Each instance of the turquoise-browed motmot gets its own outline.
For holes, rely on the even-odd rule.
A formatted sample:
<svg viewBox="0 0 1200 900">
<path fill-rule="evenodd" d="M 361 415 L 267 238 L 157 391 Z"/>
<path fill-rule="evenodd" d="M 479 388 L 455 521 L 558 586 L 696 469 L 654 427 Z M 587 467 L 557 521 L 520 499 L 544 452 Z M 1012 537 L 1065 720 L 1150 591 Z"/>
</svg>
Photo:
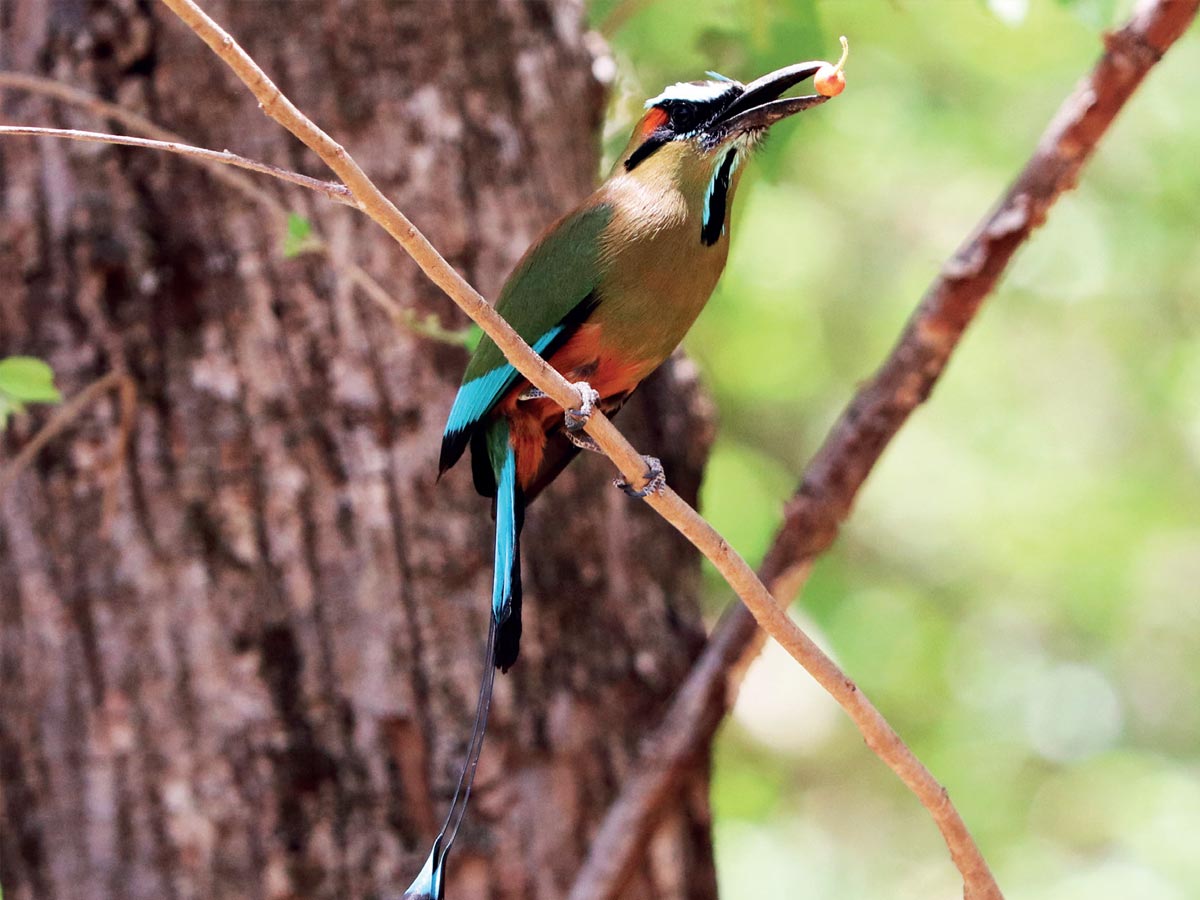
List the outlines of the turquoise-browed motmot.
<svg viewBox="0 0 1200 900">
<path fill-rule="evenodd" d="M 646 110 L 607 180 L 579 207 L 550 226 L 525 254 L 501 291 L 496 308 L 520 335 L 601 410 L 615 412 L 643 380 L 671 355 L 709 298 L 727 261 L 731 203 L 747 156 L 773 123 L 827 100 L 819 95 L 782 98 L 783 93 L 829 64 L 818 61 L 788 66 L 745 85 L 716 75 L 712 80 L 675 84 L 645 103 Z M 446 424 L 439 463 L 443 474 L 470 446 L 475 487 L 494 500 L 496 532 L 492 615 L 486 667 L 467 761 L 449 814 L 423 870 L 405 896 L 441 898 L 445 858 L 464 813 L 484 731 L 495 667 L 507 670 L 517 659 L 521 627 L 520 535 L 525 507 L 589 441 L 580 431 L 592 404 L 566 414 L 522 377 L 486 336 L 473 354 Z"/>
</svg>

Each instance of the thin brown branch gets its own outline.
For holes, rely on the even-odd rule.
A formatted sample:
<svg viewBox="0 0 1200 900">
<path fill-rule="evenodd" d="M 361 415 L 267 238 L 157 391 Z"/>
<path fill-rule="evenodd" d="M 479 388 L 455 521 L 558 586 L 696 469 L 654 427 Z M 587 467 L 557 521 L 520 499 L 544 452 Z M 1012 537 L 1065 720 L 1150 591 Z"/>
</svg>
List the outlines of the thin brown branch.
<svg viewBox="0 0 1200 900">
<path fill-rule="evenodd" d="M 925 295 L 886 361 L 846 408 L 808 468 L 758 574 L 779 599 L 796 596 L 816 558 L 832 545 L 870 471 L 907 418 L 930 394 L 961 337 L 1017 249 L 1043 220 L 1059 195 L 1073 187 L 1084 163 L 1135 88 L 1196 16 L 1198 0 L 1159 0 L 1142 4 L 1125 27 L 1105 38 L 1106 50 L 1093 69 L 1060 108 L 1019 177 L 942 270 Z M 660 726 L 645 746 L 640 764 L 627 779 L 603 822 L 570 896 L 571 900 L 594 900 L 616 897 L 640 855 L 661 807 L 673 797 L 683 776 L 712 738 L 722 718 L 731 706 L 740 674 L 762 647 L 762 635 L 748 609 L 738 602 L 723 616 Z"/>
<path fill-rule="evenodd" d="M 89 112 L 102 119 L 111 120 L 142 136 L 167 143 L 187 144 L 186 138 L 163 127 L 142 115 L 82 90 L 52 79 L 26 73 L 0 70 L 0 89 L 17 90 L 54 99 Z M 287 210 L 275 197 L 241 172 L 222 161 L 218 162 L 195 156 L 187 156 L 190 160 L 204 166 L 214 178 L 267 208 L 282 220 L 286 218 Z"/>
<path fill-rule="evenodd" d="M 227 151 L 214 151 L 177 142 L 77 130 L 23 126 L 0 126 L 0 135 L 48 137 L 77 141 L 127 146 L 159 150 L 210 162 L 228 165 L 270 176 L 312 190 L 338 202 L 353 205 L 353 201 L 345 187 L 336 183 L 324 181 L 240 156 Z"/>
<path fill-rule="evenodd" d="M 113 371 L 92 382 L 55 410 L 51 417 L 22 448 L 8 465 L 0 471 L 0 498 L 43 448 L 74 421 L 99 397 L 111 389 L 118 389 L 121 408 L 121 421 L 111 467 L 115 469 L 123 458 L 131 430 L 136 403 L 136 389 L 130 377 L 120 371 Z M 112 502 L 108 494 L 105 501 L 106 514 Z"/>
<path fill-rule="evenodd" d="M 0 71 L 0 89 L 14 89 L 52 98 L 86 110 L 101 118 L 110 119 L 146 136 L 168 144 L 187 145 L 183 137 L 126 108 L 106 101 L 90 93 L 48 78 L 19 72 Z M 305 251 L 323 255 L 338 274 L 348 279 L 388 316 L 397 327 L 440 342 L 460 346 L 465 342 L 467 331 L 447 329 L 434 319 L 425 319 L 396 301 L 369 273 L 356 263 L 335 258 L 314 224 Z M 230 165 L 226 159 L 215 160 L 203 155 L 187 154 L 184 158 L 203 166 L 213 177 L 264 208 L 273 217 L 280 232 L 285 228 L 289 211 L 276 197 Z M 344 191 L 338 202 L 347 202 L 349 195 Z"/>
<path fill-rule="evenodd" d="M 399 304 L 373 276 L 356 263 L 343 263 L 334 259 L 328 251 L 328 246 L 318 237 L 320 244 L 316 249 L 325 253 L 333 267 L 338 270 L 370 300 L 378 306 L 392 321 L 395 326 L 429 339 L 460 347 L 465 346 L 470 333 L 468 329 L 452 329 L 444 327 L 435 315 L 423 316 L 412 309 Z"/>
<path fill-rule="evenodd" d="M 786 649 L 848 711 L 869 745 L 889 764 L 931 812 L 963 876 L 969 897 L 1000 898 L 1000 893 L 974 843 L 943 790 L 857 688 L 778 605 L 750 567 L 706 521 L 668 486 L 645 500 L 705 554 L 746 605 L 762 628 Z M 521 374 L 565 409 L 582 405 L 578 392 L 527 345 L 504 320 L 443 258 L 406 217 L 379 191 L 348 153 L 295 107 L 238 44 L 190 0 L 163 0 L 238 76 L 257 97 L 265 113 L 275 119 L 315 152 L 352 192 L 360 208 L 392 235 L 429 277 L 487 333 Z M 589 418 L 586 429 L 631 484 L 638 486 L 648 483 L 643 460 L 607 417 L 598 413 Z"/>
</svg>

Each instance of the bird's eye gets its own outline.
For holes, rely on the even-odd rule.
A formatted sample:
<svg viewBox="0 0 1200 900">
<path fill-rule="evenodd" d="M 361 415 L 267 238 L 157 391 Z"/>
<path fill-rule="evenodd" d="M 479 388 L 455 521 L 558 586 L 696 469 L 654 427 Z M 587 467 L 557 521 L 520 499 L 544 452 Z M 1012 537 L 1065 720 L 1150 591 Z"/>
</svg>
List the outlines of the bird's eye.
<svg viewBox="0 0 1200 900">
<path fill-rule="evenodd" d="M 673 132 L 678 135 L 688 134 L 703 124 L 707 118 L 706 113 L 709 113 L 708 104 L 700 104 L 689 102 L 679 102 L 677 103 L 670 103 L 669 116 Z"/>
</svg>

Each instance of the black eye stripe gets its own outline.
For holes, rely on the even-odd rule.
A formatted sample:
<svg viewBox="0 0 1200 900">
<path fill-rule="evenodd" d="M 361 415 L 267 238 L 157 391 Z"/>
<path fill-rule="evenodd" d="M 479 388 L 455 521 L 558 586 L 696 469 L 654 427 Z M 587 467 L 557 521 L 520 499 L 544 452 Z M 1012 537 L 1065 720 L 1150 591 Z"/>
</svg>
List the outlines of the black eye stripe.
<svg viewBox="0 0 1200 900">
<path fill-rule="evenodd" d="M 649 157 L 661 147 L 670 142 L 674 135 L 668 126 L 659 128 L 653 133 L 638 147 L 634 151 L 625 162 L 625 171 L 631 171 L 639 164 Z"/>
</svg>

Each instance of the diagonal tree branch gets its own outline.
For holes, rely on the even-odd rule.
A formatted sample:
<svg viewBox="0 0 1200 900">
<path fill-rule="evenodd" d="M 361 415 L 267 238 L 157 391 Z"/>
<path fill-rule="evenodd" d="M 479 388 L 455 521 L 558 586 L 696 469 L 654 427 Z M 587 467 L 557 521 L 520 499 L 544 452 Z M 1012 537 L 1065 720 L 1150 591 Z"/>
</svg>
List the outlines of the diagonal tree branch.
<svg viewBox="0 0 1200 900">
<path fill-rule="evenodd" d="M 758 574 L 778 599 L 794 597 L 802 587 L 814 560 L 833 544 L 867 476 L 909 415 L 928 398 L 968 325 L 1018 249 L 1044 219 L 1059 195 L 1075 186 L 1080 171 L 1120 109 L 1153 66 L 1188 27 L 1197 14 L 1198 0 L 1154 0 L 1142 3 L 1125 27 L 1105 36 L 1105 52 L 1056 113 L 1019 177 L 944 267 L 926 293 L 886 361 L 843 412 L 808 467 Z M 638 859 L 662 805 L 672 797 L 687 769 L 708 744 L 732 703 L 741 674 L 761 648 L 764 636 L 743 604 L 737 603 L 724 615 L 656 733 L 646 743 L 640 764 L 627 780 L 603 822 L 570 895 L 570 900 L 594 900 L 616 897 Z"/>
<path fill-rule="evenodd" d="M 946 793 L 851 680 L 789 617 L 748 565 L 706 521 L 668 486 L 646 497 L 646 502 L 694 544 L 715 566 L 765 630 L 839 702 L 855 722 L 867 742 L 930 811 L 964 880 L 967 897 L 996 898 L 1002 897 L 982 856 Z M 358 206 L 396 239 L 427 275 L 487 333 L 521 374 L 564 409 L 582 407 L 582 397 L 564 378 L 530 348 L 505 321 L 443 258 L 409 220 L 382 194 L 349 154 L 287 99 L 244 50 L 191 0 L 163 0 L 234 72 L 257 98 L 264 112 L 276 120 L 321 157 L 353 194 Z M 589 418 L 585 428 L 631 484 L 640 488 L 650 481 L 642 458 L 604 415 L 597 413 Z"/>
</svg>

